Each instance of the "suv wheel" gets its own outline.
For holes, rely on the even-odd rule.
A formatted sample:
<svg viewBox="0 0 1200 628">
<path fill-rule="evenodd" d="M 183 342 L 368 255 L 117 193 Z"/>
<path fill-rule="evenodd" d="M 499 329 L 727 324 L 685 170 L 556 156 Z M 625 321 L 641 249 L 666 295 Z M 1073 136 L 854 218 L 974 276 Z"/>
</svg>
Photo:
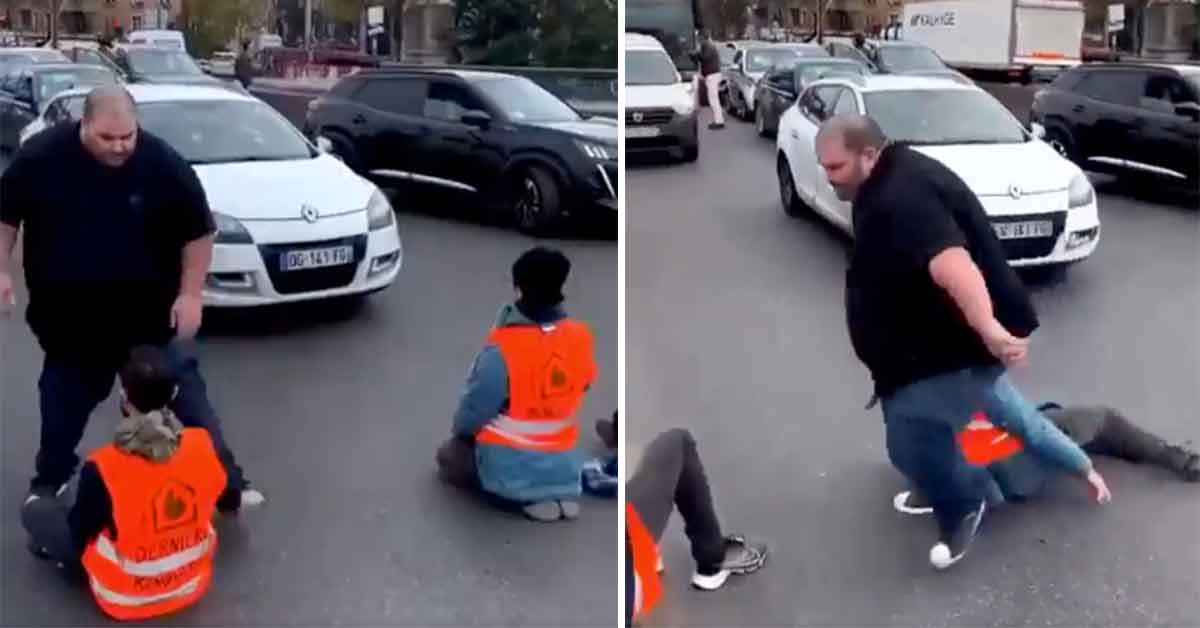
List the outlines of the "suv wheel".
<svg viewBox="0 0 1200 628">
<path fill-rule="evenodd" d="M 763 112 L 761 107 L 756 107 L 755 112 L 755 121 L 756 129 L 759 135 L 764 138 L 769 137 L 770 134 L 766 126 L 765 115 Z"/>
<path fill-rule="evenodd" d="M 528 234 L 538 234 L 545 231 L 547 227 L 559 219 L 561 212 L 561 190 L 556 178 L 546 168 L 539 166 L 531 166 L 521 171 L 514 179 L 513 204 L 512 211 L 515 223 L 520 230 Z"/>
<path fill-rule="evenodd" d="M 1069 160 L 1074 161 L 1074 146 L 1073 141 L 1067 132 L 1056 126 L 1053 126 L 1046 129 L 1046 133 L 1044 141 L 1061 156 Z"/>
</svg>

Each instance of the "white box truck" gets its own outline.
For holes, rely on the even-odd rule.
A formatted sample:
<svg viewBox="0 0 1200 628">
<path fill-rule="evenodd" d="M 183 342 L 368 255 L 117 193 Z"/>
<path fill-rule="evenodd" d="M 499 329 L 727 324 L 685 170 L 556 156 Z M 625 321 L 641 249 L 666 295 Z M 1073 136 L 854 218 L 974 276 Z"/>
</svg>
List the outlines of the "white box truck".
<svg viewBox="0 0 1200 628">
<path fill-rule="evenodd" d="M 910 0 L 904 5 L 901 38 L 931 47 L 949 66 L 966 71 L 999 71 L 1027 82 L 1035 69 L 1041 67 L 1064 68 L 1081 63 L 1082 43 L 1085 14 L 1083 3 L 1075 0 Z"/>
</svg>

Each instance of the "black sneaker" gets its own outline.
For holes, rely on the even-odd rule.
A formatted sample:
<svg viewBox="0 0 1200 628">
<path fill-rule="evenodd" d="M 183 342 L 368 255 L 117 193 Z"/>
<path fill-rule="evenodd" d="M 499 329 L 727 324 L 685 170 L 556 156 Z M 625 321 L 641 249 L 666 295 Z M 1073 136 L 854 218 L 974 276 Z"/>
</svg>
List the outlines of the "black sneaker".
<svg viewBox="0 0 1200 628">
<path fill-rule="evenodd" d="M 942 533 L 942 538 L 930 551 L 930 561 L 933 567 L 940 570 L 946 569 L 953 565 L 963 558 L 974 540 L 986 508 L 986 501 L 981 501 L 977 509 L 964 516 L 953 531 L 949 533 Z"/>
<path fill-rule="evenodd" d="M 1179 474 L 1188 482 L 1200 482 L 1200 455 L 1181 446 L 1170 445 L 1165 448 L 1163 459 L 1166 466 Z"/>
<path fill-rule="evenodd" d="M 913 515 L 925 515 L 933 513 L 933 508 L 930 502 L 922 495 L 914 489 L 901 492 L 894 496 L 893 501 L 894 508 L 901 513 Z"/>
<path fill-rule="evenodd" d="M 66 491 L 68 487 L 68 483 L 64 483 L 56 487 L 52 485 L 36 485 L 31 488 L 23 504 L 28 505 L 38 499 L 56 499 L 62 496 Z"/>
<path fill-rule="evenodd" d="M 714 122 L 709 124 L 708 128 L 712 130 L 722 129 L 725 128 L 725 123 L 720 123 Z"/>
<path fill-rule="evenodd" d="M 698 567 L 692 578 L 692 585 L 696 588 L 708 591 L 714 591 L 722 587 L 731 574 L 746 575 L 759 570 L 765 562 L 768 551 L 766 543 L 747 541 L 745 537 L 738 535 L 730 535 L 725 538 L 725 559 L 720 565 L 714 568 L 708 568 Z"/>
<path fill-rule="evenodd" d="M 617 449 L 617 428 L 614 420 L 604 419 L 598 419 L 595 424 L 595 429 L 597 434 L 601 439 L 605 446 L 610 449 Z"/>
</svg>

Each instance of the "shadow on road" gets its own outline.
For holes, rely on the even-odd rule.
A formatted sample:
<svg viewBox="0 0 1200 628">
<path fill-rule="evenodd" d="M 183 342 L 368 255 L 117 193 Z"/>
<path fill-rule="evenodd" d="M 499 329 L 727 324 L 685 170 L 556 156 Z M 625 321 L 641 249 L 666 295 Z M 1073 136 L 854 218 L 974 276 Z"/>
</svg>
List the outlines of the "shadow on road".
<svg viewBox="0 0 1200 628">
<path fill-rule="evenodd" d="M 322 328 L 334 323 L 347 322 L 361 315 L 367 315 L 370 308 L 369 297 L 329 299 L 321 301 L 273 305 L 248 308 L 210 308 L 205 310 L 200 337 L 253 337 L 276 336 Z"/>
</svg>

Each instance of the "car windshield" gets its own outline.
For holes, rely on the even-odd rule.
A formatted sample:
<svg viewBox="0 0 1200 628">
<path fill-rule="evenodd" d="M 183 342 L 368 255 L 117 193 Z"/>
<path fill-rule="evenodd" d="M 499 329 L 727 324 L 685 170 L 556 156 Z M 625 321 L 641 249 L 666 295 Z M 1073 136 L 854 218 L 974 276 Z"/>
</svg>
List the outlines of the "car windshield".
<svg viewBox="0 0 1200 628">
<path fill-rule="evenodd" d="M 129 63 L 132 69 L 139 74 L 152 76 L 158 75 L 203 74 L 203 72 L 195 62 L 184 52 L 166 49 L 138 49 L 127 51 Z"/>
<path fill-rule="evenodd" d="M 1021 126 L 1001 103 L 985 92 L 965 89 L 934 89 L 867 92 L 864 96 L 866 112 L 877 121 L 886 135 L 893 141 L 927 145 L 956 144 L 994 144 L 1019 143 L 1029 140 Z"/>
<path fill-rule="evenodd" d="M 523 77 L 498 77 L 479 80 L 476 84 L 480 90 L 489 96 L 510 119 L 520 122 L 554 122 L 577 121 L 581 119 L 580 115 L 562 100 L 533 81 Z"/>
<path fill-rule="evenodd" d="M 107 84 L 113 84 L 118 82 L 114 73 L 102 67 L 85 65 L 80 65 L 74 68 L 42 72 L 38 73 L 38 102 L 43 102 L 57 94 L 72 88 Z"/>
<path fill-rule="evenodd" d="M 805 84 L 824 78 L 832 76 L 863 76 L 866 72 L 864 66 L 855 62 L 843 63 L 831 62 L 829 63 L 807 63 L 797 66 Z"/>
<path fill-rule="evenodd" d="M 269 106 L 258 101 L 224 100 L 204 100 L 143 103 L 138 106 L 140 126 L 164 140 L 192 164 L 210 164 L 252 161 L 277 161 L 306 159 L 317 156 L 300 133 L 292 125 Z"/>
<path fill-rule="evenodd" d="M 1200 72 L 1186 72 L 1181 75 L 1193 88 L 1193 90 L 1196 95 L 1200 96 Z"/>
<path fill-rule="evenodd" d="M 818 57 L 825 57 L 829 56 L 825 50 L 819 46 L 813 45 L 794 45 L 790 46 L 786 46 L 785 49 L 789 50 L 801 57 L 811 58 Z"/>
<path fill-rule="evenodd" d="M 912 46 L 888 46 L 880 49 L 878 54 L 883 66 L 893 71 L 906 71 L 939 70 L 946 68 L 945 64 L 940 60 L 934 52 L 924 47 Z"/>
<path fill-rule="evenodd" d="M 625 54 L 625 85 L 664 85 L 676 83 L 678 79 L 674 64 L 665 53 L 654 50 L 627 50 Z"/>
<path fill-rule="evenodd" d="M 800 56 L 796 51 L 784 48 L 776 48 L 772 49 L 752 49 L 746 52 L 746 71 L 750 73 L 759 73 L 764 72 L 776 66 L 782 65 Z"/>
</svg>

